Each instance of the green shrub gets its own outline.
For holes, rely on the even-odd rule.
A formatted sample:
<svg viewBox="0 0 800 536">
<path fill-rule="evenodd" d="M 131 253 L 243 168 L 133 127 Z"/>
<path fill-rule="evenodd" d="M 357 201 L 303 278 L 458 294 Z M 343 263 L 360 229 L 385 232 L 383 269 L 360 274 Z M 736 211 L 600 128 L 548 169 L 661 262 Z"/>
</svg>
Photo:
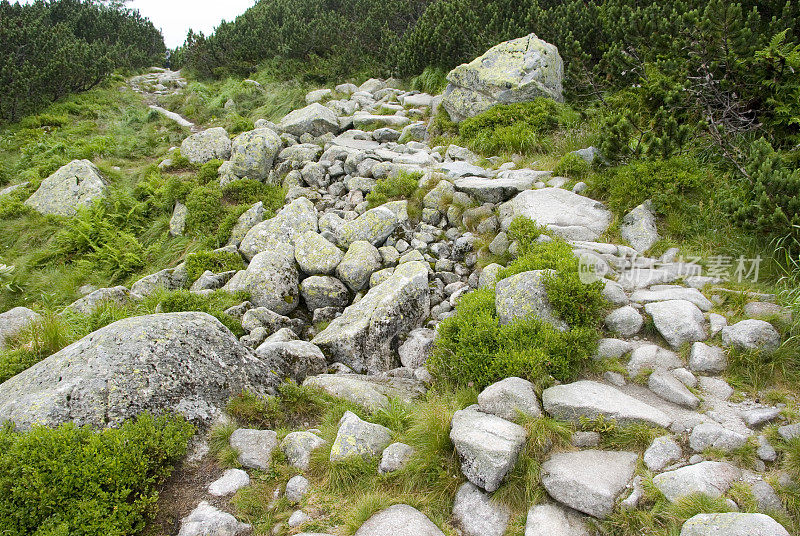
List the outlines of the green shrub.
<svg viewBox="0 0 800 536">
<path fill-rule="evenodd" d="M 231 182 L 222 187 L 222 192 L 224 201 L 232 205 L 251 205 L 259 201 L 263 203 L 265 211 L 265 218 L 271 217 L 279 209 L 283 206 L 285 199 L 285 190 L 279 186 L 250 179 L 239 179 Z"/>
<path fill-rule="evenodd" d="M 225 217 L 225 207 L 222 203 L 223 194 L 218 188 L 206 186 L 200 186 L 192 190 L 187 197 L 186 201 L 186 205 L 188 212 L 186 220 L 186 227 L 187 233 L 198 237 L 211 236 L 215 236 L 220 222 Z"/>
<path fill-rule="evenodd" d="M 194 428 L 182 418 L 168 416 L 156 417 L 144 414 L 133 421 L 128 421 L 119 428 L 96 432 L 88 427 L 79 428 L 70 423 L 55 429 L 36 426 L 27 432 L 15 431 L 10 425 L 0 430 L 0 525 L 8 536 L 22 536 L 32 534 L 94 536 L 137 534 L 143 529 L 158 497 L 157 486 L 171 474 L 173 465 L 184 456 Z"/>
<path fill-rule="evenodd" d="M 458 124 L 453 121 L 443 106 L 440 106 L 435 116 L 431 119 L 431 123 L 429 128 L 432 134 L 440 136 L 444 135 L 447 136 L 454 136 L 458 135 Z"/>
<path fill-rule="evenodd" d="M 240 255 L 236 252 L 224 251 L 207 251 L 190 254 L 186 257 L 185 263 L 189 281 L 196 281 L 207 269 L 214 273 L 220 273 L 233 270 L 240 270 L 244 268 L 244 264 Z"/>
<path fill-rule="evenodd" d="M 528 153 L 547 149 L 549 142 L 545 135 L 575 120 L 574 113 L 569 108 L 550 99 L 541 97 L 529 102 L 495 106 L 474 117 L 466 119 L 459 124 L 459 133 L 472 149 L 485 154 L 493 154 L 504 152 Z"/>
<path fill-rule="evenodd" d="M 208 313 L 216 318 L 238 337 L 242 337 L 245 333 L 241 325 L 241 321 L 224 313 L 225 309 L 239 304 L 248 299 L 249 295 L 243 292 L 231 293 L 224 291 L 217 291 L 207 295 L 200 295 L 191 293 L 187 290 L 180 290 L 162 294 L 158 297 L 160 310 L 165 313 L 172 312 L 198 311 Z"/>
<path fill-rule="evenodd" d="M 254 129 L 254 122 L 250 119 L 243 117 L 237 113 L 233 113 L 226 116 L 224 123 L 227 132 L 234 135 Z"/>
<path fill-rule="evenodd" d="M 575 153 L 568 153 L 560 159 L 554 171 L 555 175 L 567 177 L 575 179 L 579 179 L 587 175 L 591 169 L 591 167 L 585 160 Z"/>
<path fill-rule="evenodd" d="M 710 198 L 710 174 L 702 169 L 697 162 L 687 158 L 674 157 L 667 160 L 647 160 L 639 161 L 607 170 L 594 176 L 588 196 L 595 195 L 606 201 L 610 209 L 618 215 L 623 215 L 646 200 L 651 198 L 655 212 L 661 214 L 680 214 L 687 217 L 700 215 L 697 204 L 700 200 Z"/>
<path fill-rule="evenodd" d="M 414 193 L 418 188 L 418 183 L 422 173 L 411 173 L 403 171 L 394 176 L 391 176 L 377 181 L 375 188 L 367 194 L 366 198 L 369 208 L 373 208 L 394 200 L 406 200 L 411 199 Z"/>
<path fill-rule="evenodd" d="M 223 162 L 223 160 L 213 159 L 201 166 L 197 174 L 198 181 L 202 184 L 207 184 L 212 181 L 217 179 L 219 175 L 218 171 Z"/>
</svg>

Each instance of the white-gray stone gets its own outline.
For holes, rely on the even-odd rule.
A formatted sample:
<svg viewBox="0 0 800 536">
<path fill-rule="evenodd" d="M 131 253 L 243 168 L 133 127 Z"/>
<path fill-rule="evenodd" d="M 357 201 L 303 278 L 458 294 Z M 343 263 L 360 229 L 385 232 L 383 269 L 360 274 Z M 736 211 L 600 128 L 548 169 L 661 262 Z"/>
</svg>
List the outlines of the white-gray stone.
<svg viewBox="0 0 800 536">
<path fill-rule="evenodd" d="M 545 188 L 524 191 L 500 207 L 501 220 L 505 231 L 514 217 L 524 216 L 547 228 L 555 234 L 566 239 L 594 241 L 606 231 L 611 222 L 612 216 L 602 203 L 560 188 Z"/>
<path fill-rule="evenodd" d="M 301 502 L 308 492 L 310 487 L 310 483 L 307 478 L 301 475 L 296 475 L 287 482 L 284 495 L 289 502 L 293 504 L 296 504 Z"/>
<path fill-rule="evenodd" d="M 453 418 L 450 437 L 460 458 L 462 471 L 469 481 L 488 492 L 497 490 L 505 476 L 514 466 L 526 440 L 526 432 L 522 427 L 493 415 L 489 415 L 470 408 L 455 412 Z"/>
<path fill-rule="evenodd" d="M 328 275 L 333 274 L 342 259 L 344 255 L 340 249 L 319 234 L 313 231 L 307 231 L 295 237 L 295 247 L 294 251 L 297 262 L 303 272 L 308 275 Z"/>
<path fill-rule="evenodd" d="M 762 320 L 751 319 L 741 321 L 733 325 L 722 328 L 722 340 L 724 345 L 746 350 L 757 350 L 772 351 L 778 348 L 781 342 L 779 332 L 769 323 Z"/>
<path fill-rule="evenodd" d="M 252 531 L 251 525 L 239 522 L 230 514 L 223 512 L 203 501 L 186 517 L 181 520 L 181 526 L 178 536 L 237 536 L 248 534 Z"/>
<path fill-rule="evenodd" d="M 575 452 L 556 453 L 543 463 L 541 471 L 542 484 L 552 498 L 569 507 L 597 518 L 605 518 L 613 509 L 617 499 L 633 477 L 638 456 L 632 452 L 619 452 L 592 450 Z"/>
<path fill-rule="evenodd" d="M 238 452 L 238 456 L 237 461 L 244 467 L 265 471 L 270 467 L 272 452 L 278 445 L 277 435 L 274 431 L 268 430 L 261 430 L 240 428 L 234 431 L 230 437 L 230 446 Z"/>
<path fill-rule="evenodd" d="M 645 452 L 643 456 L 643 460 L 648 469 L 654 472 L 658 472 L 677 461 L 682 457 L 682 449 L 674 439 L 670 436 L 662 436 L 655 439 Z"/>
<path fill-rule="evenodd" d="M 456 495 L 453 508 L 453 517 L 456 523 L 461 529 L 464 536 L 504 536 L 511 515 L 508 508 L 498 503 L 491 501 L 489 495 L 468 481 L 460 487 Z"/>
<path fill-rule="evenodd" d="M 613 311 L 605 317 L 604 322 L 607 328 L 612 332 L 625 337 L 631 337 L 639 332 L 643 326 L 644 320 L 638 310 L 631 306 L 624 306 Z"/>
<path fill-rule="evenodd" d="M 708 337 L 704 326 L 705 320 L 701 311 L 694 303 L 684 300 L 669 300 L 661 302 L 655 302 L 645 305 L 645 311 L 652 317 L 656 327 L 667 342 L 674 348 L 679 348 L 684 344 L 704 340 Z"/>
<path fill-rule="evenodd" d="M 0 315 L 0 351 L 5 348 L 8 340 L 18 335 L 26 329 L 30 327 L 32 323 L 39 321 L 41 319 L 41 315 L 25 307 L 16 307 L 1 314 Z"/>
<path fill-rule="evenodd" d="M 706 373 L 716 374 L 724 371 L 727 367 L 727 357 L 723 349 L 715 346 L 710 346 L 700 342 L 695 342 L 692 346 L 689 361 L 689 367 L 692 371 Z"/>
<path fill-rule="evenodd" d="M 399 504 L 390 507 L 374 515 L 361 526 L 354 536 L 444 536 L 443 532 L 423 514 L 411 506 L 403 504 Z"/>
<path fill-rule="evenodd" d="M 707 448 L 711 447 L 728 452 L 745 445 L 747 441 L 747 436 L 741 434 L 728 429 L 716 423 L 710 422 L 696 425 L 690 434 L 689 441 L 690 448 L 696 452 L 702 452 Z"/>
<path fill-rule="evenodd" d="M 650 375 L 648 382 L 648 386 L 655 394 L 668 401 L 691 409 L 695 409 L 700 405 L 700 400 L 679 380 L 669 371 L 662 369 L 658 369 Z"/>
<path fill-rule="evenodd" d="M 499 281 L 495 288 L 497 313 L 501 324 L 507 324 L 519 319 L 523 319 L 531 317 L 540 319 L 563 331 L 570 327 L 557 316 L 548 298 L 544 282 L 544 278 L 553 272 L 549 270 L 536 270 L 520 273 Z"/>
<path fill-rule="evenodd" d="M 204 164 L 214 159 L 223 160 L 228 160 L 231 156 L 232 143 L 225 129 L 221 127 L 215 127 L 192 135 L 183 140 L 181 147 L 181 154 L 194 164 Z"/>
<path fill-rule="evenodd" d="M 591 536 L 587 526 L 580 515 L 574 511 L 552 504 L 541 504 L 530 507 L 527 517 L 524 536 Z"/>
<path fill-rule="evenodd" d="M 491 414 L 510 421 L 517 420 L 518 412 L 533 417 L 538 417 L 542 414 L 533 384 L 526 380 L 516 377 L 510 377 L 490 385 L 479 394 L 478 401 L 481 411 Z"/>
<path fill-rule="evenodd" d="M 383 451 L 379 468 L 379 474 L 385 474 L 397 471 L 403 468 L 413 455 L 415 450 L 410 446 L 402 443 L 392 443 Z"/>
<path fill-rule="evenodd" d="M 764 514 L 756 513 L 733 513 L 698 514 L 686 521 L 681 530 L 680 536 L 789 536 L 789 532 L 785 528 L 772 518 Z"/>
<path fill-rule="evenodd" d="M 369 283 L 371 275 L 382 267 L 382 258 L 377 248 L 367 241 L 356 241 L 351 244 L 339 263 L 336 269 L 336 273 L 339 279 L 349 287 L 352 291 L 357 292 L 367 287 Z"/>
<path fill-rule="evenodd" d="M 295 200 L 281 209 L 275 217 L 257 224 L 252 227 L 243 238 L 239 249 L 243 256 L 248 260 L 252 259 L 258 253 L 271 250 L 280 244 L 288 244 L 293 245 L 296 238 L 307 231 L 318 231 L 316 208 L 312 202 L 303 197 Z"/>
<path fill-rule="evenodd" d="M 714 497 L 721 497 L 741 475 L 741 471 L 736 466 L 723 462 L 705 461 L 656 475 L 653 479 L 653 484 L 665 495 L 667 499 L 673 502 L 682 497 L 695 493 L 702 493 Z"/>
<path fill-rule="evenodd" d="M 648 200 L 636 207 L 623 217 L 622 223 L 620 229 L 621 237 L 631 245 L 638 253 L 643 253 L 650 249 L 659 239 L 656 223 L 655 215 L 652 208 L 652 202 Z"/>
<path fill-rule="evenodd" d="M 398 352 L 402 366 L 414 369 L 421 367 L 427 362 L 433 348 L 436 335 L 435 331 L 425 328 L 419 328 L 410 332 L 404 343 L 399 347 Z"/>
<path fill-rule="evenodd" d="M 212 495 L 219 497 L 233 494 L 240 489 L 250 485 L 250 479 L 247 473 L 240 469 L 229 469 L 224 472 L 223 476 L 210 484 L 207 491 Z"/>
<path fill-rule="evenodd" d="M 542 401 L 544 409 L 551 416 L 576 423 L 580 422 L 581 417 L 595 419 L 601 415 L 608 419 L 616 420 L 620 425 L 637 424 L 645 424 L 664 427 L 669 427 L 673 420 L 662 411 L 623 393 L 614 387 L 587 380 L 582 380 L 570 384 L 560 385 L 548 388 L 542 394 Z"/>
<path fill-rule="evenodd" d="M 303 471 L 308 469 L 312 452 L 321 447 L 327 442 L 311 432 L 302 431 L 288 433 L 279 446 L 292 466 Z"/>
<path fill-rule="evenodd" d="M 563 100 L 562 92 L 563 62 L 555 46 L 537 38 L 534 33 L 524 37 L 507 41 L 493 47 L 470 63 L 460 65 L 451 71 L 447 77 L 449 83 L 444 93 L 442 104 L 453 120 L 460 121 L 486 111 L 494 105 L 530 101 L 537 97 L 548 97 L 559 101 Z"/>
<path fill-rule="evenodd" d="M 279 126 L 282 131 L 298 137 L 307 133 L 315 137 L 321 136 L 327 133 L 331 133 L 336 134 L 340 129 L 337 115 L 333 110 L 318 103 L 313 103 L 303 108 L 294 110 L 288 114 L 280 121 Z"/>
<path fill-rule="evenodd" d="M 230 162 L 228 171 L 236 177 L 262 181 L 267 178 L 282 147 L 282 141 L 274 131 L 268 128 L 261 128 L 239 134 L 232 142 Z"/>
<path fill-rule="evenodd" d="M 660 347 L 656 345 L 646 345 L 635 348 L 631 353 L 631 356 L 626 367 L 630 376 L 634 377 L 648 370 L 652 371 L 660 369 L 670 370 L 682 367 L 683 364 L 678 355 L 673 352 Z"/>
</svg>

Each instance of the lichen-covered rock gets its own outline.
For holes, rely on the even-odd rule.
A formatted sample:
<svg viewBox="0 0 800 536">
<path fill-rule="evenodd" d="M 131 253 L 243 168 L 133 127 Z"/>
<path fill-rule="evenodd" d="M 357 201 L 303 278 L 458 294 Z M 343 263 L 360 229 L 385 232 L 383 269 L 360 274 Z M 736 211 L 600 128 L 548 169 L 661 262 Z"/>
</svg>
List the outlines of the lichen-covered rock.
<svg viewBox="0 0 800 536">
<path fill-rule="evenodd" d="M 458 121 L 474 116 L 496 105 L 530 101 L 537 97 L 548 97 L 559 101 L 563 100 L 562 92 L 563 62 L 556 47 L 538 38 L 533 34 L 505 42 L 494 47 L 468 64 L 462 64 L 450 72 L 447 77 L 449 84 L 444 94 L 443 105 L 453 120 Z"/>
<path fill-rule="evenodd" d="M 109 303 L 119 306 L 124 305 L 130 301 L 130 292 L 125 286 L 117 286 L 110 288 L 102 288 L 94 291 L 87 295 L 80 298 L 65 308 L 66 311 L 89 315 L 103 305 Z"/>
<path fill-rule="evenodd" d="M 414 454 L 414 450 L 411 446 L 401 443 L 393 443 L 383 450 L 380 464 L 378 469 L 380 474 L 385 474 L 397 471 L 404 467 Z"/>
<path fill-rule="evenodd" d="M 414 261 L 399 265 L 390 278 L 370 290 L 360 301 L 349 307 L 311 342 L 319 346 L 330 360 L 344 363 L 357 372 L 377 373 L 395 368 L 396 353 L 400 338 L 419 326 L 424 319 L 428 317 L 430 309 L 430 293 L 428 285 L 428 267 L 424 262 Z"/>
<path fill-rule="evenodd" d="M 645 464 L 651 471 L 658 472 L 681 458 L 682 454 L 682 450 L 679 444 L 669 436 L 662 436 L 655 439 L 645 452 L 643 456 L 643 460 Z"/>
<path fill-rule="evenodd" d="M 412 331 L 404 343 L 399 347 L 398 351 L 400 358 L 401 364 L 405 367 L 414 369 L 423 366 L 426 362 L 432 351 L 436 334 L 435 331 L 425 328 L 419 328 Z"/>
<path fill-rule="evenodd" d="M 186 138 L 181 145 L 181 154 L 194 164 L 204 164 L 214 159 L 227 160 L 231 157 L 231 152 L 232 144 L 225 129 L 221 127 L 215 127 L 192 135 Z"/>
<path fill-rule="evenodd" d="M 290 464 L 294 467 L 303 471 L 309 468 L 311 453 L 318 448 L 322 447 L 327 442 L 311 432 L 300 431 L 288 433 L 281 443 L 280 447 Z"/>
<path fill-rule="evenodd" d="M 381 246 L 398 226 L 408 219 L 407 210 L 407 201 L 394 201 L 369 210 L 354 220 L 345 223 L 338 228 L 337 235 L 339 245 L 346 248 L 358 241 L 366 241 L 375 246 Z"/>
<path fill-rule="evenodd" d="M 41 319 L 41 315 L 25 307 L 17 307 L 0 314 L 0 350 L 5 348 L 7 340 L 17 335 L 27 328 L 33 323 Z"/>
<path fill-rule="evenodd" d="M 74 216 L 79 208 L 88 207 L 96 200 L 104 197 L 107 189 L 107 182 L 95 165 L 90 160 L 74 160 L 60 168 L 50 176 L 43 180 L 37 191 L 23 203 L 45 215 Z"/>
<path fill-rule="evenodd" d="M 339 309 L 345 308 L 349 302 L 349 292 L 346 286 L 336 278 L 328 276 L 312 276 L 303 280 L 300 284 L 300 292 L 308 310 L 312 312 L 318 309 L 333 307 Z"/>
<path fill-rule="evenodd" d="M 341 250 L 318 233 L 311 231 L 307 231 L 295 238 L 295 257 L 300 268 L 306 275 L 329 275 L 333 273 L 341 261 L 344 254 Z"/>
<path fill-rule="evenodd" d="M 135 282 L 131 287 L 131 294 L 138 297 L 146 297 L 161 289 L 170 290 L 174 290 L 182 288 L 187 284 L 188 274 L 183 263 L 173 268 L 167 268 L 146 276 Z"/>
<path fill-rule="evenodd" d="M 733 512 L 728 513 L 698 514 L 687 520 L 682 527 L 680 536 L 789 536 L 789 532 L 780 524 L 771 517 L 761 513 L 743 513 Z"/>
<path fill-rule="evenodd" d="M 282 147 L 282 141 L 272 129 L 262 128 L 242 133 L 235 138 L 232 143 L 229 172 L 237 177 L 262 181 L 267 178 Z"/>
<path fill-rule="evenodd" d="M 303 385 L 320 389 L 331 395 L 348 401 L 358 405 L 372 412 L 389 408 L 390 399 L 397 399 L 408 403 L 425 394 L 426 390 L 419 381 L 405 378 L 378 376 L 371 376 L 352 374 L 323 374 L 305 379 Z"/>
<path fill-rule="evenodd" d="M 339 279 L 347 285 L 352 291 L 357 292 L 367 287 L 369 283 L 371 275 L 381 268 L 382 258 L 376 247 L 366 241 L 358 241 L 351 244 L 336 268 L 336 273 Z"/>
<path fill-rule="evenodd" d="M 232 292 L 245 291 L 250 293 L 250 300 L 255 307 L 263 307 L 282 315 L 289 314 L 299 306 L 299 276 L 291 247 L 284 244 L 276 244 L 274 249 L 257 254 L 251 260 L 246 270 L 242 272 L 229 281 L 225 289 Z"/>
<path fill-rule="evenodd" d="M 238 341 L 218 320 L 205 313 L 187 312 L 131 317 L 111 324 L 81 339 L 0 385 L 0 421 L 10 420 L 23 427 L 39 424 L 54 426 L 67 422 L 98 427 L 114 426 L 143 412 L 173 410 L 195 420 L 207 422 L 216 416 L 232 396 L 246 390 L 264 394 L 272 393 L 281 379 L 271 371 L 271 366 L 258 358 Z"/>
<path fill-rule="evenodd" d="M 497 490 L 506 475 L 514 466 L 526 440 L 526 432 L 521 426 L 492 415 L 486 414 L 472 408 L 456 411 L 453 417 L 450 437 L 461 461 L 461 470 L 469 481 L 488 492 Z"/>
<path fill-rule="evenodd" d="M 184 235 L 188 213 L 188 208 L 182 202 L 176 202 L 169 224 L 169 235 L 175 237 Z"/>
<path fill-rule="evenodd" d="M 240 251 L 245 258 L 250 260 L 257 254 L 271 249 L 282 243 L 293 245 L 296 238 L 307 231 L 318 232 L 317 213 L 314 204 L 305 197 L 300 197 L 284 207 L 273 218 L 254 225 L 246 234 L 241 242 Z"/>
<path fill-rule="evenodd" d="M 547 270 L 537 270 L 520 273 L 499 281 L 495 286 L 497 311 L 499 319 L 502 324 L 507 324 L 517 320 L 531 317 L 545 321 L 561 331 L 567 330 L 569 326 L 557 316 L 548 298 L 543 279 L 553 271 Z"/>
<path fill-rule="evenodd" d="M 302 383 L 306 377 L 324 373 L 327 368 L 325 357 L 321 350 L 315 345 L 309 342 L 296 340 L 296 341 L 279 342 L 265 341 L 255 351 L 256 355 L 268 362 L 283 364 L 280 374 L 298 383 Z"/>
<path fill-rule="evenodd" d="M 555 234 L 565 239 L 576 240 L 594 241 L 606 231 L 611 222 L 612 216 L 602 203 L 560 188 L 545 188 L 536 190 L 525 190 L 500 207 L 501 220 L 505 231 L 515 216 L 523 216 L 545 226 Z"/>
<path fill-rule="evenodd" d="M 339 123 L 337 115 L 333 110 L 318 103 L 313 103 L 305 107 L 293 111 L 288 114 L 280 121 L 279 126 L 283 131 L 298 137 L 307 133 L 315 137 L 321 136 L 327 133 L 331 133 L 336 134 L 339 130 Z"/>
<path fill-rule="evenodd" d="M 331 449 L 330 461 L 334 462 L 355 456 L 368 459 L 380 455 L 391 442 L 391 431 L 380 425 L 364 421 L 348 410 L 339 422 L 339 429 Z"/>
<path fill-rule="evenodd" d="M 228 245 L 234 245 L 238 247 L 246 235 L 254 226 L 263 221 L 263 217 L 264 211 L 263 202 L 259 201 L 252 206 L 241 215 L 238 219 L 232 230 Z"/>
</svg>

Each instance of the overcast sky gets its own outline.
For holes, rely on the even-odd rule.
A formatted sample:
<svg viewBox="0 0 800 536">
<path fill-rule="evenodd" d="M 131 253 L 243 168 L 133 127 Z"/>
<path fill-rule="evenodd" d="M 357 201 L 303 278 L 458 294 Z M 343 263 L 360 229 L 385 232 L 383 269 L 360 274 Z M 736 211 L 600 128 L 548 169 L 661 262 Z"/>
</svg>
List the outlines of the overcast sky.
<svg viewBox="0 0 800 536">
<path fill-rule="evenodd" d="M 157 28 L 161 29 L 168 47 L 175 48 L 183 43 L 190 28 L 197 32 L 202 32 L 207 36 L 223 20 L 231 21 L 255 3 L 255 0 L 132 0 L 127 3 L 128 7 L 139 10 L 143 15 L 151 20 Z M 21 3 L 29 3 L 34 0 L 21 0 Z"/>
<path fill-rule="evenodd" d="M 255 0 L 132 0 L 126 6 L 140 11 L 142 15 L 150 19 L 156 27 L 162 29 L 167 47 L 174 48 L 183 43 L 190 28 L 197 32 L 202 32 L 207 35 L 223 20 L 231 21 L 255 3 Z"/>
</svg>

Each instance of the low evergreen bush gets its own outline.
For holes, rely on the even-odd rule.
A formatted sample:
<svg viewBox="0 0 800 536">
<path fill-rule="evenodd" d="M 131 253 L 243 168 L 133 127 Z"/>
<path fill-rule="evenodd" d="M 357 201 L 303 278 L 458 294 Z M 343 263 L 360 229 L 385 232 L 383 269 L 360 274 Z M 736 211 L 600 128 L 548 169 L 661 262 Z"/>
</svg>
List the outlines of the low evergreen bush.
<svg viewBox="0 0 800 536">
<path fill-rule="evenodd" d="M 244 268 L 244 264 L 240 255 L 236 252 L 224 251 L 206 251 L 190 254 L 186 257 L 185 264 L 189 281 L 195 281 L 207 270 L 217 274 L 220 273 L 233 270 L 240 270 Z"/>
<path fill-rule="evenodd" d="M 55 536 L 119 536 L 139 533 L 144 527 L 158 497 L 157 486 L 170 475 L 173 466 L 185 455 L 194 428 L 181 417 L 143 415 L 116 428 L 97 432 L 88 427 L 80 428 L 70 423 L 54 429 L 36 426 L 29 431 L 17 431 L 10 425 L 0 429 L 0 524 L 3 534 L 10 536 L 42 535 Z"/>
</svg>

